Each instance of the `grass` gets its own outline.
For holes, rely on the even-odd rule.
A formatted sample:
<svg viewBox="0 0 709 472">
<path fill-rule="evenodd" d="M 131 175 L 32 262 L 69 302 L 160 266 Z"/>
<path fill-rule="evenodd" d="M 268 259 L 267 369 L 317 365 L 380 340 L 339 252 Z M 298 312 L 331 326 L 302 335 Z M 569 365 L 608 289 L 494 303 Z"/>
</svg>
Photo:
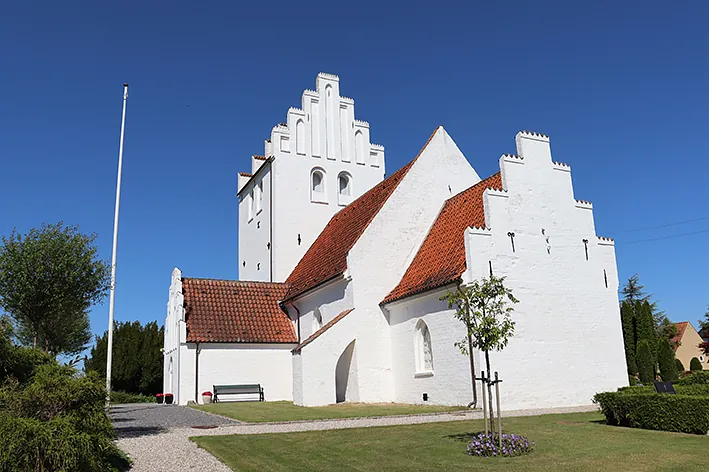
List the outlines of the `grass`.
<svg viewBox="0 0 709 472">
<path fill-rule="evenodd" d="M 393 403 L 381 404 L 356 404 L 346 403 L 321 407 L 304 407 L 296 406 L 291 402 L 280 401 L 276 402 L 227 402 L 202 405 L 190 405 L 194 408 L 247 422 L 265 422 L 324 419 L 377 416 L 385 416 L 441 412 L 467 409 L 462 406 L 458 407 L 444 406 L 397 404 Z"/>
<path fill-rule="evenodd" d="M 603 416 L 597 413 L 580 413 L 505 419 L 503 423 L 504 431 L 525 435 L 536 443 L 534 452 L 527 456 L 511 458 L 482 458 L 467 456 L 466 448 L 470 436 L 484 427 L 481 420 L 384 427 L 274 434 L 196 437 L 191 439 L 236 471 L 367 471 L 374 470 L 397 471 L 456 470 L 543 471 L 673 471 L 706 470 L 709 459 L 709 437 L 607 426 L 603 422 Z"/>
</svg>

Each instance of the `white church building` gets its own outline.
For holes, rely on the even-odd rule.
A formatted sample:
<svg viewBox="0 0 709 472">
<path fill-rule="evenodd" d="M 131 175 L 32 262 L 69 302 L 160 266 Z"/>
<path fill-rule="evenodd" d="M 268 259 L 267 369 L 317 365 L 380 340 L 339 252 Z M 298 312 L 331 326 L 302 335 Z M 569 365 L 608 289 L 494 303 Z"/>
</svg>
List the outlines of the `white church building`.
<svg viewBox="0 0 709 472">
<path fill-rule="evenodd" d="M 575 198 L 569 165 L 552 160 L 549 136 L 524 130 L 515 135 L 516 153 L 499 156 L 499 172 L 482 179 L 443 127 L 436 128 L 416 157 L 386 178 L 384 147 L 371 143 L 369 123 L 355 119 L 353 99 L 341 96 L 338 76 L 320 73 L 314 89 L 303 92 L 301 108 L 289 108 L 286 122 L 273 127 L 262 156 L 252 156 L 250 172 L 238 175 L 239 223 L 239 280 L 186 278 L 177 267 L 172 273 L 166 321 L 164 391 L 174 393 L 176 403 L 201 402 L 201 393 L 223 384 L 262 384 L 266 401 L 291 400 L 297 405 L 314 406 L 343 402 L 387 402 L 465 405 L 472 400 L 470 362 L 454 344 L 465 337 L 465 328 L 440 296 L 490 274 L 502 276 L 520 302 L 514 306 L 515 335 L 503 351 L 490 353 L 492 367 L 504 380 L 501 390 L 503 409 L 515 409 L 589 405 L 594 394 L 628 384 L 617 295 L 618 281 L 613 239 L 596 236 L 592 203 Z M 485 357 L 475 352 L 476 369 L 479 373 Z"/>
</svg>

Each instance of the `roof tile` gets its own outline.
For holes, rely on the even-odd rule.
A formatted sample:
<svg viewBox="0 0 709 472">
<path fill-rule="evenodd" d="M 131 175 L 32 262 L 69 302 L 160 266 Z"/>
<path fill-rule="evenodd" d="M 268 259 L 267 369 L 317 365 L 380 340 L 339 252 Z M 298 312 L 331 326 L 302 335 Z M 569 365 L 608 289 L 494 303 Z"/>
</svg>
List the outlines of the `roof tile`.
<svg viewBox="0 0 709 472">
<path fill-rule="evenodd" d="M 298 343 L 293 323 L 277 304 L 283 299 L 288 289 L 286 284 L 276 283 L 187 278 L 182 278 L 182 284 L 186 314 L 187 342 L 259 343 Z"/>
<path fill-rule="evenodd" d="M 482 193 L 487 189 L 503 190 L 500 172 L 496 173 L 447 200 L 417 253 L 398 285 L 385 298 L 381 303 L 387 303 L 454 282 L 462 275 L 466 267 L 464 240 L 465 229 L 469 227 L 486 227 Z"/>
</svg>

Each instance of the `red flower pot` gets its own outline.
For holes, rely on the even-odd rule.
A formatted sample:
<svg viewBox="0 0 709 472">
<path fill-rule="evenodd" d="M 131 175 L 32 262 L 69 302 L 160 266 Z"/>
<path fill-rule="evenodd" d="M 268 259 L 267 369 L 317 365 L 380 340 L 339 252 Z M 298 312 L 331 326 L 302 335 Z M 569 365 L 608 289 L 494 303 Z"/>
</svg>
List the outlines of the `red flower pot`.
<svg viewBox="0 0 709 472">
<path fill-rule="evenodd" d="M 167 404 L 172 404 L 173 402 L 173 394 L 172 394 L 169 393 L 164 395 L 164 403 Z"/>
<path fill-rule="evenodd" d="M 162 393 L 158 393 L 157 395 L 156 393 L 156 401 L 158 404 L 162 404 L 164 401 L 164 396 Z"/>
</svg>

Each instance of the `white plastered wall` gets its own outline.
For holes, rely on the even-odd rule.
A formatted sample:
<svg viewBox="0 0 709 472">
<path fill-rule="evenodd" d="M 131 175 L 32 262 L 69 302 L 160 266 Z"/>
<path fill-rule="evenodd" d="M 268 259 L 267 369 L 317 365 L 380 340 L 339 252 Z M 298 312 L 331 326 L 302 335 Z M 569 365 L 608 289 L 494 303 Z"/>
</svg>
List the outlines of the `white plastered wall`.
<svg viewBox="0 0 709 472">
<path fill-rule="evenodd" d="M 346 310 L 354 307 L 353 285 L 348 277 L 342 277 L 324 284 L 300 297 L 295 302 L 290 302 L 286 305 L 291 318 L 297 319 L 297 314 L 300 313 L 300 329 L 296 320 L 295 329 L 301 341 L 305 340 L 317 330 L 318 326 L 315 322 L 314 310 L 319 310 L 324 325 L 336 316 Z"/>
<path fill-rule="evenodd" d="M 394 385 L 392 373 L 389 325 L 379 303 L 398 283 L 411 259 L 422 242 L 444 201 L 452 195 L 481 180 L 442 126 L 435 133 L 412 167 L 349 253 L 348 258 L 348 271 L 352 279 L 355 311 L 346 317 L 349 323 L 355 320 L 351 330 L 330 330 L 321 336 L 340 350 L 323 350 L 318 362 L 333 361 L 333 366 L 340 354 L 352 339 L 356 339 L 356 358 L 358 369 L 359 400 L 363 402 L 394 401 Z M 300 362 L 305 386 L 310 382 L 324 385 L 333 382 L 326 377 L 332 374 L 330 367 L 322 369 L 308 363 L 305 356 L 310 346 L 305 346 Z M 338 333 L 343 333 L 341 339 L 334 340 Z M 317 401 L 325 401 L 324 396 Z"/>
<path fill-rule="evenodd" d="M 199 348 L 199 381 L 198 386 L 199 400 L 201 404 L 201 393 L 205 391 L 213 391 L 213 385 L 238 384 L 262 384 L 266 401 L 292 400 L 292 368 L 291 351 L 297 344 L 245 344 L 200 343 Z M 246 399 L 258 400 L 258 396 L 237 395 L 239 396 L 224 396 L 221 401 Z"/>
<path fill-rule="evenodd" d="M 392 362 L 394 381 L 395 401 L 403 403 L 428 403 L 442 405 L 467 405 L 473 398 L 469 357 L 461 353 L 454 343 L 465 339 L 465 326 L 454 317 L 454 310 L 448 308 L 446 303 L 441 301 L 440 297 L 456 286 L 452 285 L 441 289 L 410 297 L 387 305 L 391 328 Z M 415 349 L 416 325 L 422 319 L 430 331 L 433 356 L 433 371 L 429 373 L 417 372 Z M 480 375 L 479 355 L 475 351 L 476 376 Z M 428 401 L 423 400 L 423 393 L 428 394 Z M 480 395 L 480 386 L 478 382 L 478 395 Z"/>
<path fill-rule="evenodd" d="M 515 335 L 503 352 L 491 352 L 492 367 L 504 380 L 501 390 L 503 409 L 553 407 L 590 404 L 594 393 L 614 389 L 627 384 L 621 326 L 617 296 L 618 282 L 613 242 L 596 237 L 591 203 L 574 200 L 569 166 L 552 162 L 548 137 L 522 132 L 516 138 L 519 157 L 503 156 L 500 160 L 504 191 L 487 190 L 484 195 L 487 229 L 470 229 L 466 230 L 467 280 L 488 276 L 490 260 L 495 276 L 506 276 L 506 284 L 520 301 L 512 317 L 516 323 Z M 514 253 L 508 233 L 514 233 Z M 584 240 L 588 241 L 588 261 L 584 245 Z"/>
<path fill-rule="evenodd" d="M 252 158 L 254 163 L 259 166 L 259 171 L 254 174 L 254 178 L 244 186 L 239 194 L 239 237 L 238 243 L 239 249 L 238 272 L 240 280 L 249 280 L 269 282 L 273 281 L 270 267 L 272 238 L 271 229 L 272 212 L 271 199 L 271 186 L 272 178 L 271 167 L 272 163 Z M 249 210 L 252 197 L 256 201 L 253 205 L 253 211 Z"/>
</svg>

